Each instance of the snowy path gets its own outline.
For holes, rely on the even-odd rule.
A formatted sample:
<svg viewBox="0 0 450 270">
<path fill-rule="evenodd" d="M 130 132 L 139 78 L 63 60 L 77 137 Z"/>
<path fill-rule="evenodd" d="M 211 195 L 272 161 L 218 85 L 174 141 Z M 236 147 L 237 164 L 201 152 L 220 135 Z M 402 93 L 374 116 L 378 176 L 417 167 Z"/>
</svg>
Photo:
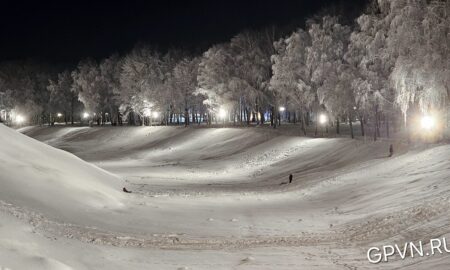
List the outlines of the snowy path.
<svg viewBox="0 0 450 270">
<path fill-rule="evenodd" d="M 57 212 L 45 206 L 1 197 L 0 212 L 12 216 L 31 226 L 32 230 L 50 238 L 74 240 L 79 245 L 93 245 L 105 251 L 116 247 L 139 255 L 141 249 L 153 254 L 166 250 L 177 257 L 157 265 L 146 262 L 156 269 L 176 269 L 185 258 L 188 269 L 211 269 L 212 265 L 197 265 L 203 258 L 192 255 L 181 255 L 197 250 L 209 253 L 215 258 L 218 269 L 341 269 L 390 269 L 411 265 L 413 270 L 418 265 L 438 265 L 447 256 L 393 261 L 388 264 L 372 265 L 367 262 L 365 253 L 370 246 L 428 239 L 449 234 L 450 184 L 445 181 L 450 174 L 450 147 L 446 145 L 408 149 L 400 143 L 396 144 L 396 157 L 389 159 L 385 157 L 388 142 L 367 142 L 344 139 L 311 139 L 285 135 L 266 129 L 192 129 L 157 127 L 137 128 L 35 128 L 24 130 L 27 135 L 70 152 L 122 178 L 124 185 L 133 190 L 133 194 L 120 194 L 120 208 L 100 207 L 81 209 L 63 204 Z M 294 173 L 294 181 L 291 185 L 284 184 L 289 173 Z M 138 262 L 143 263 L 144 259 L 139 257 Z"/>
</svg>

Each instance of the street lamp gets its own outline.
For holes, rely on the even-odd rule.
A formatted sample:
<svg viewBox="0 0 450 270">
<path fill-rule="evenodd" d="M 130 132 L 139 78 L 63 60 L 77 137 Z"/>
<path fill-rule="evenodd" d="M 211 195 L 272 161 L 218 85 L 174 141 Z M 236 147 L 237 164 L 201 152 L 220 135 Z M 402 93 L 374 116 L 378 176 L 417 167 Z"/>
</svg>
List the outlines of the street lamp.
<svg viewBox="0 0 450 270">
<path fill-rule="evenodd" d="M 285 107 L 281 106 L 280 108 L 279 106 L 279 111 L 282 112 L 284 112 L 285 111 Z"/>
<path fill-rule="evenodd" d="M 57 117 L 62 117 L 62 114 L 61 113 L 57 113 Z"/>
<path fill-rule="evenodd" d="M 145 108 L 143 112 L 144 116 L 147 117 L 151 116 L 151 110 L 149 108 Z"/>
<path fill-rule="evenodd" d="M 322 125 L 326 124 L 328 120 L 328 117 L 324 114 L 320 114 L 319 117 L 319 123 Z"/>
<path fill-rule="evenodd" d="M 435 124 L 435 119 L 433 117 L 426 115 L 427 116 L 423 116 L 421 120 L 421 127 L 426 130 L 430 130 L 434 128 L 436 123 Z"/>
<path fill-rule="evenodd" d="M 25 118 L 21 115 L 17 115 L 16 118 L 16 122 L 19 124 L 23 123 L 25 120 Z"/>
<path fill-rule="evenodd" d="M 226 110 L 224 108 L 220 108 L 219 113 L 219 117 L 223 119 L 224 120 L 227 114 Z"/>
<path fill-rule="evenodd" d="M 89 113 L 85 112 L 83 114 L 83 118 L 86 119 L 89 117 Z"/>
</svg>

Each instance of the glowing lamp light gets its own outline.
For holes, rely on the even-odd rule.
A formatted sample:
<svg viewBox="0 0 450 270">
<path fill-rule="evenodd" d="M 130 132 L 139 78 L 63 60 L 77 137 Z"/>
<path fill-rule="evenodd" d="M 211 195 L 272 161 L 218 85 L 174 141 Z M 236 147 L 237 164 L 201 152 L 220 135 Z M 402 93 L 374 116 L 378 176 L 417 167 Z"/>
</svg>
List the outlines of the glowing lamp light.
<svg viewBox="0 0 450 270">
<path fill-rule="evenodd" d="M 223 119 L 225 119 L 225 118 L 227 114 L 226 110 L 222 108 L 219 110 L 219 117 Z"/>
<path fill-rule="evenodd" d="M 24 122 L 25 120 L 25 118 L 21 115 L 17 115 L 16 118 L 16 122 L 20 124 Z"/>
<path fill-rule="evenodd" d="M 433 117 L 429 116 L 423 116 L 421 120 L 421 127 L 426 130 L 430 130 L 434 128 L 435 124 L 435 119 Z"/>
<path fill-rule="evenodd" d="M 144 109 L 143 113 L 145 117 L 147 117 L 151 116 L 151 110 L 147 108 L 145 109 Z"/>
<path fill-rule="evenodd" d="M 89 117 L 89 113 L 85 112 L 83 114 L 83 118 L 85 118 L 85 119 Z"/>
<path fill-rule="evenodd" d="M 158 118 L 159 114 L 159 113 L 155 111 L 154 113 L 153 111 L 153 118 Z"/>
<path fill-rule="evenodd" d="M 319 117 L 319 123 L 323 125 L 324 124 L 328 121 L 328 119 L 326 115 L 324 114 L 320 114 Z"/>
<path fill-rule="evenodd" d="M 279 109 L 280 112 L 284 112 L 285 111 L 285 107 L 281 106 Z"/>
<path fill-rule="evenodd" d="M 62 114 L 61 113 L 57 113 L 57 117 L 62 117 Z"/>
</svg>

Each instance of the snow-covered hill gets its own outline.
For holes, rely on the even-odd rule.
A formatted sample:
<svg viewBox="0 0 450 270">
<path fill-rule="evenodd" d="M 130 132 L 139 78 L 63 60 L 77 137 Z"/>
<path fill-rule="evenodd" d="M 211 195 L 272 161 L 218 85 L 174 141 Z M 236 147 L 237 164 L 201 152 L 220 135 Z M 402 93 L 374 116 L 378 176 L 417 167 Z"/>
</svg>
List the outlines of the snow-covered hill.
<svg viewBox="0 0 450 270">
<path fill-rule="evenodd" d="M 82 160 L 67 152 L 54 148 L 30 138 L 0 124 L 1 139 L 0 144 L 0 163 L 1 178 L 0 199 L 19 206 L 32 206 L 40 210 L 50 210 L 69 214 L 73 211 L 80 211 L 96 209 L 101 209 L 105 207 L 113 209 L 122 207 L 121 181 L 118 177 Z"/>
<path fill-rule="evenodd" d="M 339 138 L 307 138 L 295 136 L 294 130 L 274 130 L 262 128 L 228 129 L 158 127 L 64 128 L 29 128 L 20 130 L 30 136 L 59 148 L 64 149 L 93 164 L 88 164 L 70 154 L 52 148 L 1 126 L 0 130 L 2 154 L 0 181 L 9 189 L 0 191 L 0 265 L 16 269 L 40 263 L 43 269 L 150 269 L 424 269 L 445 269 L 450 262 L 450 254 L 401 259 L 393 258 L 389 263 L 369 264 L 366 254 L 368 247 L 422 240 L 448 235 L 450 231 L 449 207 L 450 203 L 450 145 L 408 146 L 399 141 L 368 141 Z M 395 149 L 395 157 L 387 158 L 387 148 L 393 142 Z M 119 192 L 122 183 L 134 192 L 129 194 Z M 292 184 L 286 184 L 290 172 L 295 176 Z M 33 189 L 21 189 L 29 183 L 36 183 Z M 23 239 L 29 239 L 30 244 L 21 245 Z"/>
</svg>

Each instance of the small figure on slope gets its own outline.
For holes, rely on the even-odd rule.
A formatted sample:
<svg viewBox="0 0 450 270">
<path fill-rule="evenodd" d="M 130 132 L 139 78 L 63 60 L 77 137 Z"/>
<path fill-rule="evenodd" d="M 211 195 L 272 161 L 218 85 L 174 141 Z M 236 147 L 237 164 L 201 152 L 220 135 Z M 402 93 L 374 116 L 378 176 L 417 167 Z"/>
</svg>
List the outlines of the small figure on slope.
<svg viewBox="0 0 450 270">
<path fill-rule="evenodd" d="M 291 173 L 289 176 L 289 183 L 292 183 L 293 177 L 293 176 Z"/>
<path fill-rule="evenodd" d="M 129 191 L 124 187 L 123 188 L 123 192 L 127 193 L 131 193 L 133 192 Z"/>
<path fill-rule="evenodd" d="M 389 157 L 392 157 L 394 152 L 393 145 L 394 144 L 390 144 L 389 151 Z"/>
</svg>

